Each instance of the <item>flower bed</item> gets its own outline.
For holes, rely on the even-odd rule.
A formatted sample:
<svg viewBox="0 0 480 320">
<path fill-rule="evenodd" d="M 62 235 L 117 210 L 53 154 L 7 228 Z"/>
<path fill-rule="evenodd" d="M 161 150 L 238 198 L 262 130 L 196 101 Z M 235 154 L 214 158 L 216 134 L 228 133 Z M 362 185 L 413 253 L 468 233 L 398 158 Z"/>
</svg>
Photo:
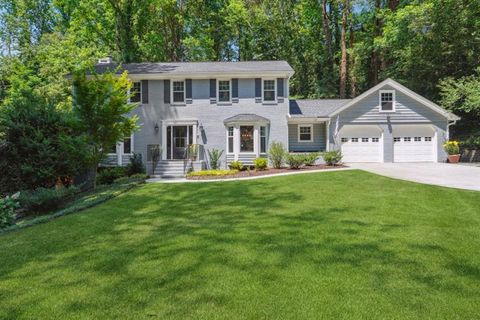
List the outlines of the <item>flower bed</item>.
<svg viewBox="0 0 480 320">
<path fill-rule="evenodd" d="M 268 168 L 265 170 L 258 171 L 254 170 L 245 170 L 241 171 L 233 170 L 209 170 L 194 172 L 187 175 L 187 179 L 192 180 L 202 180 L 225 179 L 242 178 L 249 177 L 270 175 L 274 175 L 282 173 L 293 172 L 299 172 L 317 170 L 324 170 L 342 168 L 347 167 L 343 165 L 328 166 L 330 165 L 321 164 L 320 165 L 304 166 L 298 169 L 291 169 L 286 167 L 278 169 L 272 168 Z"/>
</svg>

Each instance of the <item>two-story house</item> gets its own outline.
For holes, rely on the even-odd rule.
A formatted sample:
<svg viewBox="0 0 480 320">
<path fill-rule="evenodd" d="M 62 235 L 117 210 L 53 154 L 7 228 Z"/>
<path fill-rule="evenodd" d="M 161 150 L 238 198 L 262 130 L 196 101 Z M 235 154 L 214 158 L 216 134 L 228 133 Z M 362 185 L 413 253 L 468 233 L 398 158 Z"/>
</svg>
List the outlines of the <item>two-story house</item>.
<svg viewBox="0 0 480 320">
<path fill-rule="evenodd" d="M 108 59 L 102 59 L 96 67 L 99 73 L 109 70 L 127 71 L 133 83 L 132 102 L 139 102 L 135 112 L 140 117 L 139 130 L 112 149 L 106 163 L 113 165 L 125 165 L 132 153 L 141 153 L 150 174 L 154 173 L 161 176 L 184 175 L 184 160 L 193 144 L 198 154 L 193 164 L 196 169 L 208 167 L 209 162 L 207 150 L 216 149 L 223 150 L 222 166 L 226 167 L 230 161 L 238 160 L 251 165 L 256 157 L 267 157 L 268 147 L 272 141 L 279 141 L 291 152 L 324 151 L 338 149 L 342 151 L 345 162 L 430 162 L 443 161 L 447 158 L 441 146 L 448 137 L 449 126 L 459 118 L 389 78 L 354 99 L 289 100 L 289 81 L 295 70 L 285 61 L 205 62 L 153 63 L 132 63 L 119 66 Z M 161 150 L 158 164 L 152 166 L 152 151 L 157 148 Z"/>
</svg>

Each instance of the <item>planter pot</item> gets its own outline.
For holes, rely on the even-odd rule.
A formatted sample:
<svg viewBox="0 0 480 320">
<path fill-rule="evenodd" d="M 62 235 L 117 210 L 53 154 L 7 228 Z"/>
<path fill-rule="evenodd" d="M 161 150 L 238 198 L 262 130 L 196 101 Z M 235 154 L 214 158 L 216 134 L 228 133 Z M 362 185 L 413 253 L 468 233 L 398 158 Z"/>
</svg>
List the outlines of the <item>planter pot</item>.
<svg viewBox="0 0 480 320">
<path fill-rule="evenodd" d="M 451 163 L 458 163 L 460 159 L 460 154 L 455 154 L 457 155 L 448 155 L 448 162 Z"/>
</svg>

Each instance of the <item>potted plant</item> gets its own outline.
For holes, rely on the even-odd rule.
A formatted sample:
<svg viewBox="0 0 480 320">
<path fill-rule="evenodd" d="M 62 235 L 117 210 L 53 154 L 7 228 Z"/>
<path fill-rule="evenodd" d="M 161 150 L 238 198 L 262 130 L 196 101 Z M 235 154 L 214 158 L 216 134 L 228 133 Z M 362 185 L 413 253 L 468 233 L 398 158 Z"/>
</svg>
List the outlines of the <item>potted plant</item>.
<svg viewBox="0 0 480 320">
<path fill-rule="evenodd" d="M 459 145 L 458 141 L 451 140 L 445 142 L 443 146 L 445 151 L 448 155 L 448 162 L 451 163 L 458 163 L 460 158 L 460 154 Z"/>
</svg>

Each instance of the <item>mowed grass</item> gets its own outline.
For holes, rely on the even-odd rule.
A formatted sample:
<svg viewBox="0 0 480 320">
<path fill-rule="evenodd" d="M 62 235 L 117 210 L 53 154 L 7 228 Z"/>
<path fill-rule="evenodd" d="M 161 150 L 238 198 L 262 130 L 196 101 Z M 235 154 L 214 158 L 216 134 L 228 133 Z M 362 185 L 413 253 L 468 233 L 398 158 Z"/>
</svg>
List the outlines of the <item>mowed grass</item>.
<svg viewBox="0 0 480 320">
<path fill-rule="evenodd" d="M 390 179 L 359 171 L 345 171 L 290 176 L 248 181 L 190 184 L 145 185 L 89 210 L 26 229 L 0 236 L 0 318 L 15 319 L 469 319 L 480 318 L 480 193 L 417 184 Z"/>
</svg>

